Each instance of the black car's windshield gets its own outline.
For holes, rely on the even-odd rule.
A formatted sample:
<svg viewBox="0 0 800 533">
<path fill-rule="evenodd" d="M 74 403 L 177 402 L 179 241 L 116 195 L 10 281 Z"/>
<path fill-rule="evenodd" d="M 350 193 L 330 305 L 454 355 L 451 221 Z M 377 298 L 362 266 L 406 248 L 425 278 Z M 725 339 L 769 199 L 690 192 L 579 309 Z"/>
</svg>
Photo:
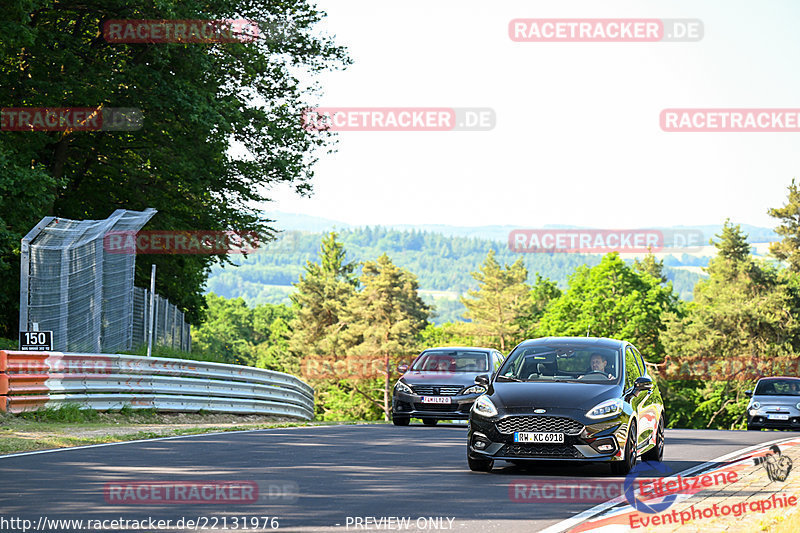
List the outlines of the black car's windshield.
<svg viewBox="0 0 800 533">
<path fill-rule="evenodd" d="M 800 381 L 794 380 L 768 380 L 766 381 L 760 381 L 757 385 L 755 393 L 757 395 L 784 396 L 800 396 Z"/>
<path fill-rule="evenodd" d="M 497 381 L 545 381 L 608 382 L 616 380 L 620 368 L 618 350 L 610 348 L 600 348 L 581 345 L 537 345 L 535 346 L 519 347 L 512 352 L 498 373 Z"/>
<path fill-rule="evenodd" d="M 416 359 L 412 365 L 411 370 L 420 371 L 443 372 L 488 372 L 488 356 L 486 352 L 455 350 L 447 350 L 445 351 L 433 351 L 425 352 Z"/>
</svg>

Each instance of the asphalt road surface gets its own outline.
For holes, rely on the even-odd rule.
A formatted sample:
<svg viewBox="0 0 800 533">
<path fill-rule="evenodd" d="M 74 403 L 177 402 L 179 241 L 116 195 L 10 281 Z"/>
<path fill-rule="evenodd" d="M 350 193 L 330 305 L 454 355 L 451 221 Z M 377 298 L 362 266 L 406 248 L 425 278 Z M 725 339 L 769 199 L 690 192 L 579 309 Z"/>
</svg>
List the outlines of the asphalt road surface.
<svg viewBox="0 0 800 533">
<path fill-rule="evenodd" d="M 465 459 L 466 425 L 425 426 L 413 424 L 405 428 L 388 425 L 319 426 L 218 434 L 73 449 L 0 458 L 0 529 L 4 531 L 22 531 L 23 522 L 1 522 L 15 518 L 32 520 L 29 531 L 80 531 L 73 527 L 44 527 L 52 520 L 143 520 L 146 525 L 134 531 L 158 531 L 157 527 L 146 527 L 147 520 L 172 520 L 199 520 L 197 530 L 214 531 L 243 531 L 243 519 L 259 526 L 248 531 L 331 531 L 403 531 L 402 523 L 387 521 L 391 517 L 406 517 L 410 525 L 431 530 L 537 532 L 595 505 L 583 502 L 518 502 L 511 499 L 508 487 L 513 480 L 551 478 L 610 479 L 608 466 L 547 463 L 527 469 L 499 461 L 491 474 L 470 472 Z M 674 474 L 751 445 L 800 434 L 783 432 L 667 430 L 664 465 Z M 258 501 L 227 503 L 167 503 L 151 500 L 120 503 L 109 490 L 131 490 L 129 483 L 177 482 L 202 482 L 235 481 L 258 486 Z M 104 530 L 122 530 L 109 521 Z"/>
</svg>

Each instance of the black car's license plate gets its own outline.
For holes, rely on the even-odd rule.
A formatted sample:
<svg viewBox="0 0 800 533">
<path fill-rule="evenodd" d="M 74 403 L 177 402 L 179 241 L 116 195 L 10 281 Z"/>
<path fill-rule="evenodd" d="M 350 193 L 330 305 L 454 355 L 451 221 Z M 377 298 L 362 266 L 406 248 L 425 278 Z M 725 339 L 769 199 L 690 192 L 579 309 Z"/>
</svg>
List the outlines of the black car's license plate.
<svg viewBox="0 0 800 533">
<path fill-rule="evenodd" d="M 564 443 L 564 433 L 543 433 L 521 432 L 514 432 L 514 443 Z"/>
</svg>

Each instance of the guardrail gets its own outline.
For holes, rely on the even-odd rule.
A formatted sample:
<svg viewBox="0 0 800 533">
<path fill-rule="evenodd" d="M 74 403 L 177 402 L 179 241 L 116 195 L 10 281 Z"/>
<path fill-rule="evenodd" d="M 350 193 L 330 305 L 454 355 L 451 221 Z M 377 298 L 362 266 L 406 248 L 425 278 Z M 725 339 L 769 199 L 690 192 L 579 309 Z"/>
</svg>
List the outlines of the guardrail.
<svg viewBox="0 0 800 533">
<path fill-rule="evenodd" d="M 221 413 L 286 415 L 308 420 L 314 419 L 314 390 L 298 378 L 288 374 L 245 366 L 188 360 L 122 355 L 34 352 L 0 351 L 0 411 L 17 413 L 72 403 L 96 410 L 118 410 L 125 406 L 135 409 L 151 408 L 160 411 L 195 412 L 202 410 Z"/>
</svg>

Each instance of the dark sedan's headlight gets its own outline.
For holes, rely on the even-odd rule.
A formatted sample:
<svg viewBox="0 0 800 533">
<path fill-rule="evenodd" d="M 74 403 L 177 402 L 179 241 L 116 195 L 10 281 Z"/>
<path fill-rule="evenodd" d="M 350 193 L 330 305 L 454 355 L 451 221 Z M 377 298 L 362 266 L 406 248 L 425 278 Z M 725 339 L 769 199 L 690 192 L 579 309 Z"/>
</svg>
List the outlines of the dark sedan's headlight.
<svg viewBox="0 0 800 533">
<path fill-rule="evenodd" d="M 407 394 L 414 394 L 413 390 L 408 386 L 404 383 L 402 381 L 398 380 L 395 386 L 395 389 L 400 392 Z"/>
<path fill-rule="evenodd" d="M 599 403 L 586 413 L 586 417 L 593 419 L 599 419 L 617 415 L 623 411 L 623 402 L 619 397 Z"/>
<path fill-rule="evenodd" d="M 484 386 L 480 385 L 474 385 L 464 389 L 461 394 L 463 395 L 472 394 L 481 394 L 486 392 L 486 388 Z"/>
</svg>

